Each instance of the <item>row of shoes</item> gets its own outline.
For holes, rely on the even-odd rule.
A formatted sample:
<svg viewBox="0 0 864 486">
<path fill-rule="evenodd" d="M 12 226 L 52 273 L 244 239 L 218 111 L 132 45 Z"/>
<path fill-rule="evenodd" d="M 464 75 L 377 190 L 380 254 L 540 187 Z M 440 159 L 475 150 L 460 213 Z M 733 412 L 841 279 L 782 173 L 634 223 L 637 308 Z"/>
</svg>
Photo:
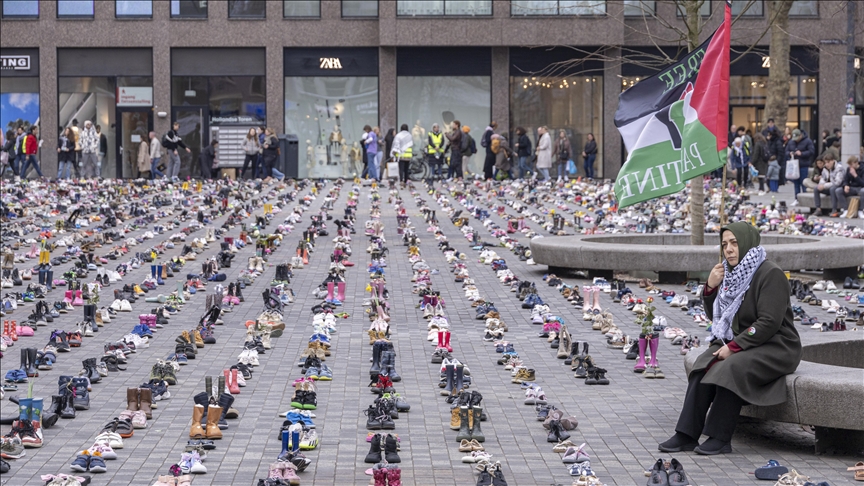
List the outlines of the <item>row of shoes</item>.
<svg viewBox="0 0 864 486">
<path fill-rule="evenodd" d="M 426 318 L 430 319 L 428 327 L 428 337 L 435 347 L 431 362 L 439 367 L 441 394 L 450 406 L 450 429 L 458 432 L 455 438 L 459 445 L 458 450 L 463 453 L 462 462 L 475 465 L 474 470 L 478 475 L 476 485 L 507 485 L 500 462 L 493 462 L 493 457 L 485 448 L 486 438 L 480 422 L 488 420 L 482 401 L 483 397 L 478 390 L 468 390 L 472 383 L 470 369 L 466 364 L 453 356 L 450 323 L 446 315 L 444 302 L 439 293 L 431 289 L 431 277 L 436 274 L 422 258 L 419 246 L 421 241 L 414 232 L 407 217 L 399 218 L 400 230 L 408 244 L 408 257 L 414 271 L 413 280 L 420 298 L 419 306 Z M 479 292 L 469 274 L 464 258 L 459 258 L 446 241 L 439 238 L 439 248 L 451 264 L 451 270 L 456 281 L 462 283 L 467 297 L 479 297 Z M 491 302 L 478 312 L 487 323 L 487 332 L 498 334 L 508 330 Z M 394 193 L 398 214 L 407 214 L 400 196 Z M 426 219 L 433 230 L 435 225 L 435 215 L 430 211 L 425 211 Z"/>
<path fill-rule="evenodd" d="M 380 218 L 380 206 L 382 201 L 377 184 L 373 184 L 369 197 L 371 201 L 370 218 L 364 225 L 364 233 L 369 239 L 367 251 L 370 255 L 370 262 L 367 267 L 369 282 L 366 289 L 370 296 L 362 302 L 371 322 L 368 332 L 372 349 L 372 354 L 370 370 L 370 391 L 377 396 L 364 412 L 367 417 L 366 429 L 370 430 L 366 438 L 371 446 L 363 462 L 373 465 L 364 472 L 371 477 L 370 486 L 402 486 L 399 452 L 401 448 L 401 438 L 394 431 L 401 413 L 408 413 L 411 407 L 404 396 L 396 391 L 395 384 L 403 380 L 396 368 L 396 350 L 391 338 L 389 291 L 386 287 L 387 250 L 383 222 Z M 355 198 L 359 198 L 360 187 L 356 183 L 351 193 Z"/>
<path fill-rule="evenodd" d="M 320 442 L 313 419 L 318 405 L 318 387 L 321 382 L 333 381 L 333 372 L 324 362 L 331 355 L 332 335 L 337 331 L 332 292 L 322 305 L 313 306 L 313 332 L 298 364 L 301 369 L 301 377 L 293 381 L 294 392 L 290 402 L 291 409 L 279 415 L 285 417 L 279 432 L 282 447 L 276 461 L 269 466 L 267 478 L 259 479 L 257 485 L 264 486 L 299 485 L 301 480 L 297 473 L 305 470 L 312 462 L 302 452 L 316 449 Z M 247 328 L 255 326 L 266 334 L 279 335 L 285 327 L 281 315 L 283 305 L 293 302 L 293 292 L 287 286 L 293 276 L 292 268 L 302 268 L 309 263 L 309 255 L 315 251 L 315 241 L 326 226 L 326 214 L 321 214 L 302 235 L 297 254 L 289 263 L 283 263 L 276 266 L 276 273 L 268 288 L 263 294 L 265 301 L 265 309 L 254 323 L 247 323 Z M 316 183 L 310 191 L 308 200 L 312 200 L 314 193 L 323 188 L 323 183 Z M 300 224 L 302 218 L 298 216 L 289 216 L 292 225 Z M 330 191 L 337 197 L 341 185 L 337 183 Z M 292 215 L 302 215 L 304 206 L 298 206 Z M 290 299 L 283 297 L 290 292 Z"/>
<path fill-rule="evenodd" d="M 503 340 L 503 332 L 483 339 L 492 342 L 501 358 L 497 361 L 513 374 L 513 382 L 520 384 L 525 393 L 524 404 L 535 406 L 540 418 L 548 432 L 548 441 L 556 443 L 555 451 L 564 453 L 563 461 L 575 479 L 573 485 L 601 484 L 591 469 L 589 458 L 584 445 L 578 447 L 569 440 L 569 431 L 578 425 L 577 419 L 566 415 L 548 402 L 547 396 L 540 385 L 534 381 L 536 377 L 534 370 L 524 365 L 512 343 Z M 552 314 L 549 307 L 538 294 L 535 283 L 520 280 L 508 267 L 503 258 L 481 243 L 475 233 L 474 237 L 475 249 L 481 251 L 480 261 L 490 265 L 500 281 L 511 289 L 523 303 L 523 308 L 531 309 L 531 323 L 544 326 L 538 336 L 546 338 L 552 348 L 558 350 L 557 355 L 578 367 L 578 376 L 585 378 L 588 384 L 609 383 L 604 371 L 593 365 L 593 359 L 587 354 L 588 346 L 585 342 L 584 354 L 580 354 L 578 342 L 573 343 L 561 318 Z M 485 219 L 484 225 L 495 237 L 506 238 L 507 233 L 489 220 L 488 212 L 463 200 L 462 204 L 479 219 Z M 548 285 L 561 289 L 565 287 L 562 281 L 555 276 L 545 278 Z M 568 290 L 566 298 L 571 301 L 582 302 L 577 290 Z M 485 309 L 488 313 L 489 303 L 477 305 L 479 318 L 484 318 L 489 314 L 482 314 Z M 511 233 L 518 231 L 518 221 L 515 217 L 509 228 Z M 463 225 L 459 228 L 464 234 L 469 226 Z M 453 210 L 445 207 L 443 212 L 453 214 Z M 511 249 L 518 251 L 518 245 L 511 243 Z M 589 378 L 586 363 L 592 368 Z M 563 231 L 563 226 L 558 226 L 558 231 Z M 439 198 L 439 204 L 447 200 Z M 499 208 L 499 215 L 505 211 Z M 495 308 L 494 313 L 500 315 Z"/>
</svg>

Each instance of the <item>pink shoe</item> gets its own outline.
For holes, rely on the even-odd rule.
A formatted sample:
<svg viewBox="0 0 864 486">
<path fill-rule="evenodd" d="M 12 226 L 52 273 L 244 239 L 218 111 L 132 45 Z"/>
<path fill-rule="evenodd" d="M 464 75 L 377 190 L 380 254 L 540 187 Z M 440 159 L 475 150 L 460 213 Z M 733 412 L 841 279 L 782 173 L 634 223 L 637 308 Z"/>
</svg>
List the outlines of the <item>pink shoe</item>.
<svg viewBox="0 0 864 486">
<path fill-rule="evenodd" d="M 81 290 L 77 290 L 76 289 L 74 298 L 72 302 L 73 307 L 74 306 L 83 306 L 84 304 L 82 296 L 82 292 Z"/>
</svg>

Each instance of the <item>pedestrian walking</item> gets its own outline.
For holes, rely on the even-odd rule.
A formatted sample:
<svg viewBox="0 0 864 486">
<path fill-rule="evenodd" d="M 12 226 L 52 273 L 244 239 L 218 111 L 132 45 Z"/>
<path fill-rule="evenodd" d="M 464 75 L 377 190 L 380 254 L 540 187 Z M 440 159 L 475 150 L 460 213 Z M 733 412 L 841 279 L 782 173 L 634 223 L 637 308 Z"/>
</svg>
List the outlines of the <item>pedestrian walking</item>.
<svg viewBox="0 0 864 486">
<path fill-rule="evenodd" d="M 763 195 L 765 190 L 765 186 L 768 164 L 768 143 L 764 136 L 758 131 L 753 138 L 753 145 L 751 155 L 751 165 L 758 171 L 759 195 Z"/>
<path fill-rule="evenodd" d="M 410 161 L 413 156 L 413 137 L 408 130 L 408 124 L 402 124 L 400 128 L 400 132 L 395 135 L 389 155 L 390 157 L 398 162 L 399 179 L 403 184 L 407 183 L 409 172 Z"/>
<path fill-rule="evenodd" d="M 138 179 L 139 178 L 149 179 L 151 167 L 149 145 L 146 137 L 142 137 L 138 147 L 137 162 Z"/>
<path fill-rule="evenodd" d="M 162 145 L 155 132 L 149 132 L 150 148 L 150 160 L 151 166 L 150 171 L 151 179 L 155 179 L 157 177 L 164 177 L 164 173 L 160 169 L 162 154 Z"/>
<path fill-rule="evenodd" d="M 70 179 L 73 171 L 72 166 L 74 165 L 75 159 L 74 133 L 70 127 L 63 129 L 58 139 L 58 145 L 57 149 L 58 155 L 58 170 L 57 179 Z"/>
<path fill-rule="evenodd" d="M 366 149 L 366 162 L 367 166 L 366 171 L 369 177 L 375 180 L 379 180 L 379 172 L 376 164 L 376 160 L 378 148 L 378 139 L 376 134 L 369 125 L 365 125 L 363 130 L 365 131 L 364 145 Z"/>
<path fill-rule="evenodd" d="M 78 126 L 78 121 L 76 117 L 72 119 L 71 126 L 74 136 L 75 151 L 73 165 L 74 174 L 76 179 L 81 179 L 82 159 L 82 149 L 80 137 L 81 135 L 81 130 Z"/>
<path fill-rule="evenodd" d="M 769 162 L 766 176 L 768 180 L 769 188 L 770 192 L 775 193 L 779 192 L 779 185 L 781 173 L 781 167 L 778 161 L 776 156 L 772 155 L 769 160 Z"/>
<path fill-rule="evenodd" d="M 496 157 L 494 178 L 497 180 L 501 180 L 513 177 L 512 170 L 513 153 L 510 147 L 507 138 L 506 132 L 502 132 L 499 134 L 493 134 L 493 145 L 497 145 L 495 148 Z"/>
<path fill-rule="evenodd" d="M 13 172 L 16 176 L 21 174 L 21 170 L 26 158 L 24 143 L 27 136 L 24 127 L 19 125 L 16 129 L 16 133 L 14 147 L 14 156 L 12 159 L 12 166 Z"/>
<path fill-rule="evenodd" d="M 594 165 L 597 153 L 597 144 L 593 133 L 587 133 L 587 141 L 582 151 L 583 163 L 585 174 L 588 179 L 594 179 Z"/>
<path fill-rule="evenodd" d="M 262 144 L 263 166 L 263 178 L 273 177 L 273 168 L 280 153 L 279 142 L 274 130 L 268 127 L 264 131 L 264 143 Z"/>
<path fill-rule="evenodd" d="M 96 171 L 97 177 L 101 177 L 102 173 L 102 166 L 103 162 L 107 160 L 106 158 L 108 153 L 108 143 L 107 138 L 105 134 L 101 132 L 101 126 L 97 124 L 95 126 L 97 134 L 99 138 L 99 147 L 97 165 Z"/>
<path fill-rule="evenodd" d="M 558 138 L 556 141 L 553 153 L 553 159 L 555 160 L 557 173 L 557 180 L 560 182 L 567 176 L 567 167 L 571 154 L 571 144 L 564 129 L 560 129 Z"/>
<path fill-rule="evenodd" d="M 551 137 L 546 126 L 543 126 L 538 129 L 539 138 L 536 151 L 537 159 L 536 165 L 537 171 L 543 175 L 543 180 L 550 180 L 550 170 L 552 166 L 552 146 Z"/>
<path fill-rule="evenodd" d="M 461 129 L 461 122 L 454 120 L 451 124 L 451 132 L 445 134 L 449 142 L 450 158 L 448 172 L 448 179 L 458 178 L 461 179 L 463 175 L 462 160 L 462 139 L 463 133 Z M 492 165 L 494 166 L 494 153 L 491 152 L 491 132 L 489 135 L 489 142 L 487 146 L 487 161 L 488 159 L 488 154 L 492 153 L 493 157 Z M 484 133 L 484 138 L 488 136 Z M 485 174 L 485 164 L 484 166 L 484 176 Z"/>
<path fill-rule="evenodd" d="M 240 172 L 240 179 L 244 179 L 246 174 L 247 169 L 252 168 L 254 174 L 258 156 L 261 152 L 262 148 L 255 128 L 250 128 L 241 145 L 245 155 L 243 165 Z"/>
<path fill-rule="evenodd" d="M 483 169 L 484 173 L 484 179 L 489 180 L 493 178 L 493 170 L 496 158 L 496 154 L 491 149 L 491 138 L 497 128 L 497 121 L 492 121 L 486 128 L 480 143 L 486 150 L 486 152 Z"/>
<path fill-rule="evenodd" d="M 97 171 L 99 144 L 99 137 L 91 121 L 87 120 L 84 124 L 84 128 L 80 133 L 80 137 L 82 176 L 85 179 L 92 179 L 97 177 Z"/>
<path fill-rule="evenodd" d="M 794 195 L 797 196 L 803 190 L 803 180 L 807 177 L 809 169 L 815 156 L 815 148 L 813 142 L 808 136 L 806 132 L 799 129 L 792 130 L 792 137 L 788 142 L 786 146 L 786 154 L 787 160 L 794 158 L 798 160 L 799 170 L 799 177 L 793 181 L 794 185 Z"/>
<path fill-rule="evenodd" d="M 203 150 L 199 156 L 199 163 L 202 179 L 207 180 L 215 178 L 218 178 L 218 168 L 215 172 L 214 170 L 217 166 L 217 156 L 218 140 L 212 140 L 210 144 Z"/>
<path fill-rule="evenodd" d="M 38 131 L 38 126 L 31 126 L 28 133 L 26 134 L 23 142 L 24 146 L 25 161 L 21 170 L 20 175 L 22 179 L 26 179 L 28 171 L 30 166 L 33 166 L 39 177 L 44 177 L 38 160 L 36 156 L 41 142 L 37 139 Z"/>
<path fill-rule="evenodd" d="M 532 154 L 532 144 L 530 139 L 527 135 L 526 129 L 520 126 L 516 128 L 516 142 L 514 146 L 518 160 L 518 164 L 519 178 L 524 179 L 531 171 L 530 161 Z"/>
<path fill-rule="evenodd" d="M 460 144 L 462 156 L 462 167 L 470 173 L 471 171 L 471 167 L 470 162 L 473 155 L 477 153 L 476 142 L 470 134 L 471 128 L 466 125 L 462 125 L 462 136 L 463 138 Z"/>
<path fill-rule="evenodd" d="M 177 179 L 179 175 L 181 166 L 181 161 L 179 153 L 179 149 L 184 149 L 187 153 L 191 153 L 191 149 L 187 147 L 179 135 L 180 123 L 176 121 L 172 125 L 172 129 L 168 131 L 162 141 L 164 148 L 167 150 L 168 160 L 166 175 L 171 179 Z"/>
</svg>

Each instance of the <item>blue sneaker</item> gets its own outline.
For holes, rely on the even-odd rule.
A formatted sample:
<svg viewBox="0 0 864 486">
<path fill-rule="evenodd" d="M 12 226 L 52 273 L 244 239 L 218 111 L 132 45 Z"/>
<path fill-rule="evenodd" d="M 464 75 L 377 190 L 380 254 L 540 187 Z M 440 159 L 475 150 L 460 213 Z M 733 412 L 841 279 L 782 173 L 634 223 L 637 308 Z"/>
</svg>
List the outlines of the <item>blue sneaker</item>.
<svg viewBox="0 0 864 486">
<path fill-rule="evenodd" d="M 310 428 L 315 428 L 315 425 L 310 418 L 302 414 L 295 412 L 288 412 L 286 415 L 286 419 L 291 421 L 295 423 L 299 422 Z"/>
<path fill-rule="evenodd" d="M 91 456 L 84 454 L 82 454 L 77 456 L 75 460 L 70 464 L 70 469 L 74 471 L 81 472 L 87 472 L 89 468 Z"/>
</svg>

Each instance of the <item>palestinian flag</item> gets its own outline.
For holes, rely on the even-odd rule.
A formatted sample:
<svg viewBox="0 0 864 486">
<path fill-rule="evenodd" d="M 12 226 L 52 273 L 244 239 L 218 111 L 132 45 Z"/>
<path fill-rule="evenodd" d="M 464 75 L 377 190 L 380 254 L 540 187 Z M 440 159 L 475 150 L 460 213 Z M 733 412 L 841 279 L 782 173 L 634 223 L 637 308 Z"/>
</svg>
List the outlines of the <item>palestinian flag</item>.
<svg viewBox="0 0 864 486">
<path fill-rule="evenodd" d="M 725 20 L 709 39 L 678 62 L 651 77 L 641 81 L 621 94 L 614 120 L 628 152 L 627 160 L 618 175 L 614 188 L 619 208 L 678 192 L 684 189 L 686 181 L 723 167 L 726 162 L 729 92 L 731 1 L 727 0 L 725 10 Z"/>
</svg>

